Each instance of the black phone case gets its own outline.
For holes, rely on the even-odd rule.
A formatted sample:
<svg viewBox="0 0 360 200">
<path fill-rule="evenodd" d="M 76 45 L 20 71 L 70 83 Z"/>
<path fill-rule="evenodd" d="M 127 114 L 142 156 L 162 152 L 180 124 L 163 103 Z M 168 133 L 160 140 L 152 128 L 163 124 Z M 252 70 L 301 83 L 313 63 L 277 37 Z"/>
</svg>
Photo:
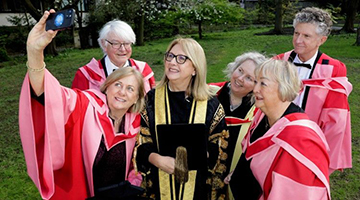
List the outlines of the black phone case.
<svg viewBox="0 0 360 200">
<path fill-rule="evenodd" d="M 67 9 L 69 10 L 65 10 L 59 11 L 55 13 L 51 13 L 46 22 L 46 30 L 57 30 L 64 29 L 72 27 L 74 23 L 74 19 L 75 11 L 74 9 Z"/>
</svg>

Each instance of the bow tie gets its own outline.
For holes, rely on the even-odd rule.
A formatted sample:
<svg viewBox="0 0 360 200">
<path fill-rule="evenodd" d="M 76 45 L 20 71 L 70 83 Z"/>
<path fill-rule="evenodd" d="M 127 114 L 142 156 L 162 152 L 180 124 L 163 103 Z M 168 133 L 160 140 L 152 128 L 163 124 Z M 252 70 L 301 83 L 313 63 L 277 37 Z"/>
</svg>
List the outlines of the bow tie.
<svg viewBox="0 0 360 200">
<path fill-rule="evenodd" d="M 310 64 L 298 63 L 292 63 L 296 66 L 301 67 L 305 67 L 309 69 L 313 68 L 312 67 Z"/>
</svg>

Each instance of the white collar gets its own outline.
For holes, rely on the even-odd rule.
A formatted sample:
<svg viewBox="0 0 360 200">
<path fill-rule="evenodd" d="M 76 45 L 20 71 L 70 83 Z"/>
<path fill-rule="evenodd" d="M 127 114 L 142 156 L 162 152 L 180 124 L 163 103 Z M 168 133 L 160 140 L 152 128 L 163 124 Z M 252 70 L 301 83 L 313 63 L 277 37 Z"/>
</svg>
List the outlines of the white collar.
<svg viewBox="0 0 360 200">
<path fill-rule="evenodd" d="M 308 60 L 304 62 L 302 62 L 299 58 L 297 53 L 296 56 L 293 62 L 295 63 L 308 64 L 309 64 L 313 67 L 315 63 L 316 58 L 318 54 L 318 50 L 313 57 Z"/>
<path fill-rule="evenodd" d="M 109 75 L 115 70 L 119 68 L 114 64 L 111 61 L 107 55 L 106 54 L 105 60 L 105 64 L 108 75 Z M 127 63 L 126 61 L 123 67 L 126 67 L 130 66 L 129 61 L 128 59 Z"/>
</svg>

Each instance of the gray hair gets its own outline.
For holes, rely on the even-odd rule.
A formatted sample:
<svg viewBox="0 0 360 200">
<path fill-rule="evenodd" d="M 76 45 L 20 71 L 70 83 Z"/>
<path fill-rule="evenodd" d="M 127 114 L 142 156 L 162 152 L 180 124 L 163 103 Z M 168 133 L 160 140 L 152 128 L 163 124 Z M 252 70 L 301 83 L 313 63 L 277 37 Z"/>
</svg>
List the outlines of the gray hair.
<svg viewBox="0 0 360 200">
<path fill-rule="evenodd" d="M 308 7 L 303 9 L 295 15 L 295 17 L 293 21 L 293 27 L 295 28 L 298 23 L 308 23 L 316 25 L 316 31 L 319 35 L 326 36 L 330 35 L 332 23 L 331 15 L 326 11 L 315 7 Z"/>
<path fill-rule="evenodd" d="M 120 38 L 126 42 L 130 42 L 130 43 L 134 44 L 136 40 L 136 36 L 133 30 L 130 25 L 123 21 L 119 20 L 113 20 L 106 23 L 99 32 L 99 35 L 98 42 L 100 46 L 104 53 L 105 53 L 105 49 L 108 44 L 105 41 L 107 38 L 110 33 L 117 35 Z"/>
<path fill-rule="evenodd" d="M 301 84 L 296 68 L 292 63 L 282 60 L 270 59 L 265 62 L 255 69 L 255 77 L 259 77 L 260 73 L 264 77 L 277 82 L 279 86 L 278 90 L 280 99 L 283 101 L 289 101 L 289 102 L 293 101 L 300 92 Z"/>
<path fill-rule="evenodd" d="M 258 66 L 265 61 L 266 61 L 266 57 L 263 55 L 257 52 L 246 52 L 248 53 L 244 53 L 239 56 L 236 57 L 234 61 L 229 63 L 225 69 L 223 71 L 228 79 L 230 79 L 234 71 L 243 63 L 248 60 L 250 60 L 252 61 Z"/>
</svg>

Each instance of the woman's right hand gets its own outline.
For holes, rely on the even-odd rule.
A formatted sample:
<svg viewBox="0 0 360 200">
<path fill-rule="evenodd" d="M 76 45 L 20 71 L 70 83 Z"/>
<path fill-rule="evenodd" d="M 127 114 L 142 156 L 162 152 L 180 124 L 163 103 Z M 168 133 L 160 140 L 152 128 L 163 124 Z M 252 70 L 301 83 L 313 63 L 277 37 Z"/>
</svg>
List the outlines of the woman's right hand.
<svg viewBox="0 0 360 200">
<path fill-rule="evenodd" d="M 55 13 L 55 10 L 51 9 L 50 11 L 45 11 L 44 14 L 37 24 L 33 27 L 28 36 L 27 41 L 27 53 L 28 63 L 29 73 L 29 79 L 32 87 L 34 91 L 38 96 L 44 92 L 44 74 L 45 74 L 43 69 L 45 68 L 44 57 L 43 51 L 45 48 L 52 40 L 56 35 L 57 31 L 50 30 L 46 31 L 45 29 L 46 25 L 46 21 L 50 14 L 51 13 Z"/>
<path fill-rule="evenodd" d="M 29 34 L 27 40 L 27 49 L 28 53 L 32 51 L 43 51 L 45 48 L 52 40 L 56 35 L 57 31 L 50 30 L 46 31 L 45 29 L 46 25 L 46 21 L 50 14 L 51 13 L 55 13 L 55 10 L 51 9 L 50 11 L 45 11 L 44 14 L 39 21 L 32 29 Z"/>
<path fill-rule="evenodd" d="M 153 165 L 169 174 L 173 174 L 174 173 L 175 165 L 175 159 L 171 157 L 167 156 L 162 156 L 157 153 L 151 153 L 149 157 L 149 162 L 153 164 Z"/>
</svg>

